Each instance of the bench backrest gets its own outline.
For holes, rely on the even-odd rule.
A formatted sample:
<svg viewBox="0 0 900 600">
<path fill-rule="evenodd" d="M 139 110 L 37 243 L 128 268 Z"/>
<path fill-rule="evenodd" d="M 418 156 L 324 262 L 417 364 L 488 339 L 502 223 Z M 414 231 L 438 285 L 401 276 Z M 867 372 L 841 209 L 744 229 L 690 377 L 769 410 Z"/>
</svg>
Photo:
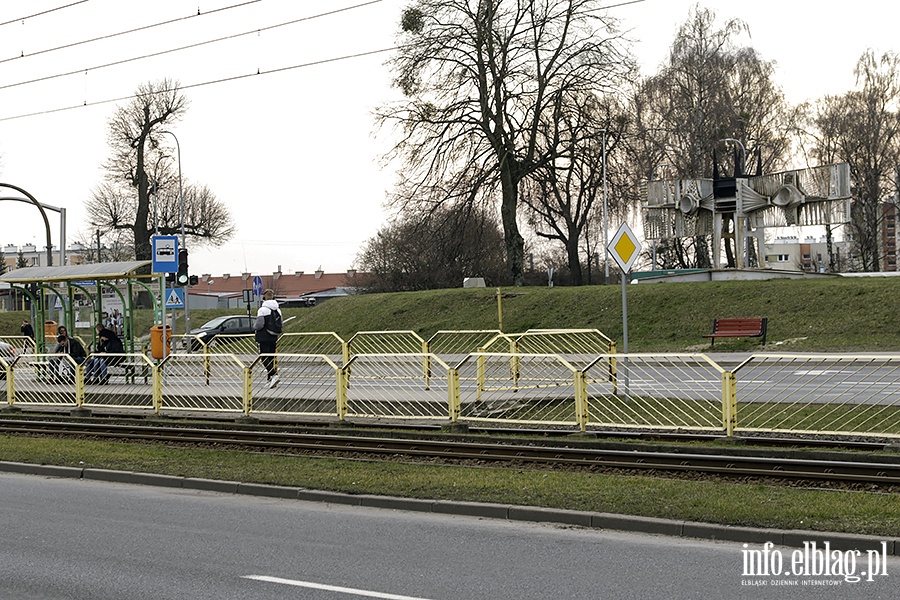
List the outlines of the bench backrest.
<svg viewBox="0 0 900 600">
<path fill-rule="evenodd" d="M 761 333 L 765 330 L 767 318 L 721 318 L 714 321 L 714 332 L 757 332 Z"/>
</svg>

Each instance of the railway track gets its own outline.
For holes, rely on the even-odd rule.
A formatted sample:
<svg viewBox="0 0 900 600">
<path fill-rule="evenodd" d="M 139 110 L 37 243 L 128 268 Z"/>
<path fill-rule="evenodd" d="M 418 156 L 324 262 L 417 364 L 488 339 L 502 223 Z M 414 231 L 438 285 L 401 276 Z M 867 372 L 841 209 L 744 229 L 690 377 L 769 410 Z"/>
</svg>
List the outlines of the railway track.
<svg viewBox="0 0 900 600">
<path fill-rule="evenodd" d="M 748 455 L 747 449 L 722 455 L 721 449 L 693 450 L 656 450 L 644 444 L 618 445 L 615 449 L 553 442 L 528 443 L 517 440 L 474 442 L 455 439 L 435 439 L 332 433 L 288 432 L 153 425 L 133 425 L 9 419 L 0 421 L 0 434 L 18 434 L 100 438 L 151 442 L 225 446 L 272 451 L 286 451 L 327 454 L 351 454 L 370 458 L 395 459 L 405 457 L 485 463 L 529 464 L 553 467 L 573 467 L 697 473 L 736 477 L 752 477 L 894 486 L 900 485 L 900 457 L 865 454 L 833 453 L 826 459 L 819 453 L 810 453 L 811 459 L 758 454 Z"/>
</svg>

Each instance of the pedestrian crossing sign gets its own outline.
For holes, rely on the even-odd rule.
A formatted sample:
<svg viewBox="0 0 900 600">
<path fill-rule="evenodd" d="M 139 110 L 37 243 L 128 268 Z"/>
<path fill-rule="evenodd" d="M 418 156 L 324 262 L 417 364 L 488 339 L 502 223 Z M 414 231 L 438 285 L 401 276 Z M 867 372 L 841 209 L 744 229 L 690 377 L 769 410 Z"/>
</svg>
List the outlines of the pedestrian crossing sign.
<svg viewBox="0 0 900 600">
<path fill-rule="evenodd" d="M 164 304 L 166 309 L 173 308 L 184 308 L 184 292 L 183 288 L 171 288 Z"/>
</svg>

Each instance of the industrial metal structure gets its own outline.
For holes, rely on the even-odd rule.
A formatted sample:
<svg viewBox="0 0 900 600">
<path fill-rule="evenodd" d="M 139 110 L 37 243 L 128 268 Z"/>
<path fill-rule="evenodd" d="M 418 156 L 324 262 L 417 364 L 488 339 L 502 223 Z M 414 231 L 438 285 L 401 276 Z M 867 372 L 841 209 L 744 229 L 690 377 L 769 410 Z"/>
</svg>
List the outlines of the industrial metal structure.
<svg viewBox="0 0 900 600">
<path fill-rule="evenodd" d="M 758 166 L 756 175 L 744 175 L 743 157 L 735 153 L 735 176 L 720 177 L 716 165 L 712 179 L 684 179 L 656 180 L 648 182 L 644 216 L 645 239 L 655 241 L 704 236 L 712 236 L 712 259 L 714 269 L 722 268 L 722 256 L 733 249 L 734 257 L 726 266 L 738 268 L 765 267 L 765 229 L 771 227 L 831 225 L 848 223 L 850 216 L 850 169 L 847 163 L 835 164 L 763 175 Z M 731 240 L 733 245 L 729 250 L 726 240 Z"/>
</svg>

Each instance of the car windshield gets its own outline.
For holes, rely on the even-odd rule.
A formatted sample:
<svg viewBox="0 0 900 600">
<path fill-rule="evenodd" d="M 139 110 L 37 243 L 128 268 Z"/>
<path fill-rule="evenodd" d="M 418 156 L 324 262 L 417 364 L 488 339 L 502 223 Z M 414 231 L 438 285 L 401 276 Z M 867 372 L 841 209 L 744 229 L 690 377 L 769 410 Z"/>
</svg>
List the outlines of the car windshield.
<svg viewBox="0 0 900 600">
<path fill-rule="evenodd" d="M 223 316 L 211 320 L 200 327 L 202 329 L 211 329 L 216 328 L 222 325 L 226 320 L 230 318 L 230 316 Z"/>
</svg>

